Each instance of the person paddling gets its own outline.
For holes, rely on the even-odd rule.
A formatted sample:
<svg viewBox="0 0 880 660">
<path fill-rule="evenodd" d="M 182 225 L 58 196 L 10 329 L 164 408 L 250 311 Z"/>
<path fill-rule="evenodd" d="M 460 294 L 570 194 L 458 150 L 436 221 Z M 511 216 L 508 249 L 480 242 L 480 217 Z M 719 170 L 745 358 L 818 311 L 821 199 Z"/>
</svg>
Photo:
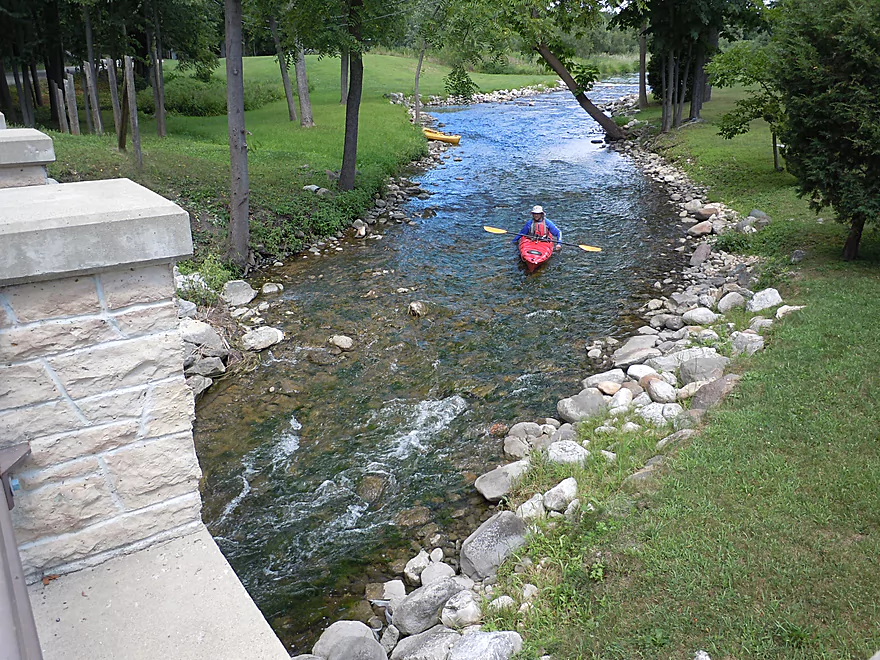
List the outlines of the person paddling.
<svg viewBox="0 0 880 660">
<path fill-rule="evenodd" d="M 531 238 L 550 240 L 551 235 L 556 242 L 556 251 L 561 250 L 562 233 L 550 220 L 546 219 L 542 206 L 536 205 L 531 210 L 532 217 L 524 226 L 513 240 L 512 242 L 516 243 L 523 237 L 527 236 Z"/>
</svg>

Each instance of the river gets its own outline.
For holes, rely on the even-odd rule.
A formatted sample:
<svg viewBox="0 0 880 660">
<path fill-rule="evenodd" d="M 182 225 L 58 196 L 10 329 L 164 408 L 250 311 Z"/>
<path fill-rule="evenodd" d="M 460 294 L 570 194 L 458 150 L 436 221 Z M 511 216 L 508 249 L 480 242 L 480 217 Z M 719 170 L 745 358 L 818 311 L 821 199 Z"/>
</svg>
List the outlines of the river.
<svg viewBox="0 0 880 660">
<path fill-rule="evenodd" d="M 603 133 L 567 92 L 553 92 L 515 103 L 474 105 L 433 111 L 449 131 L 462 134 L 461 146 L 450 150 L 446 164 L 412 177 L 434 195 L 408 203 L 408 213 L 436 212 L 413 226 L 379 227 L 382 239 L 347 240 L 329 256 L 295 259 L 267 277 L 285 284 L 280 304 L 265 314 L 268 323 L 283 330 L 288 340 L 264 353 L 252 371 L 214 386 L 199 406 L 195 431 L 197 450 L 204 472 L 204 520 L 251 595 L 290 650 L 306 652 L 318 632 L 362 598 L 364 581 L 390 579 L 423 538 L 478 523 L 480 512 L 471 481 L 500 460 L 500 440 L 489 435 L 490 425 L 553 416 L 557 399 L 579 391 L 579 380 L 591 372 L 586 347 L 590 339 L 626 333 L 635 323 L 634 311 L 651 295 L 651 285 L 677 263 L 677 212 L 630 161 L 596 141 Z M 518 261 L 509 237 L 484 233 L 483 224 L 519 231 L 533 204 L 542 204 L 567 241 L 602 246 L 601 254 L 568 247 L 532 275 Z M 636 91 L 631 81 L 605 81 L 590 94 L 596 102 Z M 326 340 L 335 333 L 354 338 L 354 351 L 335 355 Z M 425 301 L 429 311 L 422 319 L 406 315 L 413 300 Z M 417 526 L 398 526 L 401 514 Z"/>
</svg>

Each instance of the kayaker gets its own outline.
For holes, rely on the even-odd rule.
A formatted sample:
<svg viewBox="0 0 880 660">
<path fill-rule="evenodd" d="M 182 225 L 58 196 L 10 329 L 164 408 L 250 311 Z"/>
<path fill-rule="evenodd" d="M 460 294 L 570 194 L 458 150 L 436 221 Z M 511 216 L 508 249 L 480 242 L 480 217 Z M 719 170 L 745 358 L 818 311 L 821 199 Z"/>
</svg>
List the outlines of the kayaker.
<svg viewBox="0 0 880 660">
<path fill-rule="evenodd" d="M 562 233 L 551 220 L 546 219 L 545 213 L 541 205 L 534 205 L 531 211 L 532 217 L 524 226 L 512 242 L 516 243 L 521 238 L 527 236 L 534 238 L 543 238 L 552 236 L 557 243 L 555 248 L 557 251 L 561 249 Z"/>
</svg>

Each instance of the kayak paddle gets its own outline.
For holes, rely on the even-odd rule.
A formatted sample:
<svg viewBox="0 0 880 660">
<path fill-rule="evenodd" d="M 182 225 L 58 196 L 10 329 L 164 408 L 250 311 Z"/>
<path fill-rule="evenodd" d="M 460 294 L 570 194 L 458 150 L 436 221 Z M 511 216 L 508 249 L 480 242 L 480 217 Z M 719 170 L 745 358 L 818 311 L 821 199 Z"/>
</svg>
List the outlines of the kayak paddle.
<svg viewBox="0 0 880 660">
<path fill-rule="evenodd" d="M 561 245 L 576 247 L 588 252 L 601 252 L 602 248 L 581 244 L 576 244 L 554 241 L 555 242 Z M 507 234 L 511 233 L 504 229 L 487 226 L 483 226 L 483 228 L 486 232 L 494 234 Z"/>
</svg>

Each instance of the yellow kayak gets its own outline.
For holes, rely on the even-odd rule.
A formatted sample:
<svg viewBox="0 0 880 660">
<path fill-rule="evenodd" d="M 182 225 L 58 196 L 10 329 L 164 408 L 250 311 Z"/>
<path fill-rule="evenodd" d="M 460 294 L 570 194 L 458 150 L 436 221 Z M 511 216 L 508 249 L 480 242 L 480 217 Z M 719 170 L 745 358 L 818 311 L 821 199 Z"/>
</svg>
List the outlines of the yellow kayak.
<svg viewBox="0 0 880 660">
<path fill-rule="evenodd" d="M 453 135 L 427 128 L 422 128 L 423 132 L 426 138 L 430 140 L 435 140 L 445 142 L 454 145 L 458 145 L 462 136 L 458 135 Z"/>
</svg>

